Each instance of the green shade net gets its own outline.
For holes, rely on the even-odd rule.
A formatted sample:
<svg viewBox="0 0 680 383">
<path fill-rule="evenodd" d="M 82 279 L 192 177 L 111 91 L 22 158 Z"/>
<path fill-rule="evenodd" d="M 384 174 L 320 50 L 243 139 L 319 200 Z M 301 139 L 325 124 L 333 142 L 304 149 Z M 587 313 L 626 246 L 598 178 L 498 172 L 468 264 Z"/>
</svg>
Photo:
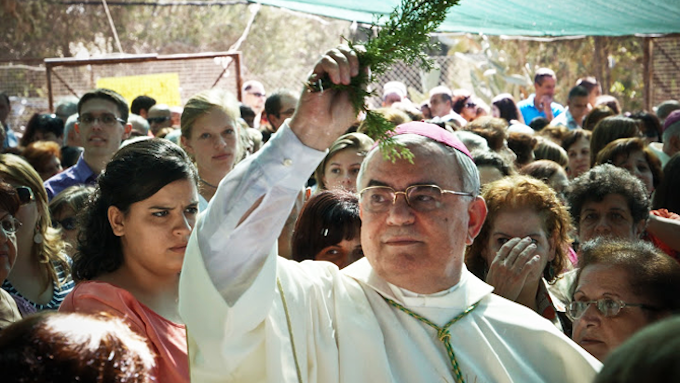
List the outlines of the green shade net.
<svg viewBox="0 0 680 383">
<path fill-rule="evenodd" d="M 447 18 L 438 30 L 442 32 L 464 32 L 494 35 L 529 36 L 565 36 L 598 35 L 602 36 L 643 35 L 680 33 L 680 0 L 461 0 L 459 5 L 452 7 Z M 256 2 L 302 12 L 363 23 L 371 23 L 375 21 L 374 15 L 387 15 L 401 2 L 397 0 L 261 0 Z"/>
</svg>

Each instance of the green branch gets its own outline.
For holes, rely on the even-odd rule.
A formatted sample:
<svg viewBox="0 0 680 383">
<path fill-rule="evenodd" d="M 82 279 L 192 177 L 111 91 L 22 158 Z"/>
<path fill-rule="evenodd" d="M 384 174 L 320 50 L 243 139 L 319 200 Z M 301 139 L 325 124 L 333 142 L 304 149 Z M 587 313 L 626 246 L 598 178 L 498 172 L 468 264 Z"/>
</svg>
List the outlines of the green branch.
<svg viewBox="0 0 680 383">
<path fill-rule="evenodd" d="M 399 60 L 408 65 L 417 64 L 426 71 L 432 70 L 433 64 L 425 52 L 432 47 L 429 35 L 444 21 L 448 9 L 458 4 L 459 0 L 401 0 L 401 4 L 392 11 L 375 37 L 369 37 L 364 44 L 365 52 L 358 53 L 360 65 L 360 74 L 352 79 L 350 85 L 339 85 L 331 83 L 328 78 L 316 83 L 308 83 L 307 87 L 313 91 L 321 91 L 325 89 L 335 89 L 350 92 L 350 98 L 356 112 L 366 112 L 365 133 L 380 143 L 379 147 L 384 157 L 393 161 L 398 158 L 412 161 L 413 155 L 408 149 L 395 142 L 392 136 L 395 127 L 379 113 L 368 109 L 364 99 L 371 94 L 366 90 L 376 77 L 383 74 Z M 380 19 L 376 16 L 372 29 L 376 29 Z M 350 48 L 356 45 L 349 41 Z"/>
</svg>

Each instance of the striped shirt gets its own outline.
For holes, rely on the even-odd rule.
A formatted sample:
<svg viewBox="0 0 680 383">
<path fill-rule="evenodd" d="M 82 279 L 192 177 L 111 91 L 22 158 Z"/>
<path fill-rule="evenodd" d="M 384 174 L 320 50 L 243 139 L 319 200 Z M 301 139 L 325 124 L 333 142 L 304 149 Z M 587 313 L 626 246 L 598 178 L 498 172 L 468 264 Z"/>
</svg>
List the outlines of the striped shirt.
<svg viewBox="0 0 680 383">
<path fill-rule="evenodd" d="M 55 281 L 54 286 L 54 290 L 52 298 L 47 304 L 39 304 L 32 301 L 21 295 L 7 279 L 3 282 L 2 287 L 3 289 L 12 295 L 17 296 L 22 298 L 39 312 L 45 310 L 51 310 L 56 311 L 59 307 L 65 298 L 71 291 L 75 285 L 70 273 L 66 270 L 58 263 L 54 263 L 57 274 L 57 278 L 60 283 L 59 287 Z"/>
</svg>

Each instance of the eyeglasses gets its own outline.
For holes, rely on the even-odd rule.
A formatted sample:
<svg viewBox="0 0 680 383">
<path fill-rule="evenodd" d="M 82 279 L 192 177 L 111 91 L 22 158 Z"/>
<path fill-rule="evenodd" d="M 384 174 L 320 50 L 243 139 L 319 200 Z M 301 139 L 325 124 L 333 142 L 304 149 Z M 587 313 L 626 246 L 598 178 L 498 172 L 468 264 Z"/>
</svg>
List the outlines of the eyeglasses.
<svg viewBox="0 0 680 383">
<path fill-rule="evenodd" d="M 147 118 L 147 120 L 150 124 L 157 123 L 162 123 L 171 119 L 171 117 L 167 117 L 153 117 Z"/>
<path fill-rule="evenodd" d="M 18 186 L 20 187 L 15 187 L 15 189 L 19 198 L 20 204 L 21 205 L 25 205 L 35 200 L 35 198 L 33 192 L 31 188 L 26 186 Z"/>
<path fill-rule="evenodd" d="M 265 93 L 255 92 L 246 92 L 256 97 L 261 98 L 266 97 L 266 95 Z"/>
<path fill-rule="evenodd" d="M 471 108 L 475 108 L 477 105 L 473 102 L 467 102 L 465 105 L 466 107 Z"/>
<path fill-rule="evenodd" d="M 587 301 L 574 301 L 569 303 L 566 308 L 566 314 L 569 319 L 573 321 L 582 317 L 584 313 L 593 302 L 599 312 L 606 317 L 616 317 L 624 307 L 640 307 L 644 309 L 652 310 L 656 311 L 656 308 L 643 304 L 626 303 L 619 300 L 608 298 L 603 298 L 603 299 Z"/>
<path fill-rule="evenodd" d="M 77 221 L 76 217 L 68 217 L 61 220 L 52 220 L 52 224 L 53 228 L 57 229 L 62 228 L 67 231 L 72 231 L 76 229 L 77 227 Z"/>
<path fill-rule="evenodd" d="M 0 227 L 6 235 L 11 235 L 15 234 L 22 224 L 19 220 L 8 214 L 0 221 Z"/>
<path fill-rule="evenodd" d="M 386 186 L 370 186 L 362 189 L 359 193 L 362 202 L 362 206 L 371 212 L 378 213 L 387 211 L 390 207 L 396 203 L 396 199 L 399 194 L 403 194 L 408 205 L 415 210 L 421 212 L 433 211 L 442 205 L 443 194 L 450 194 L 462 196 L 473 196 L 472 193 L 445 190 L 435 185 L 411 185 L 403 191 L 397 191 L 390 187 Z"/>
<path fill-rule="evenodd" d="M 80 125 L 85 126 L 93 126 L 98 120 L 103 126 L 110 127 L 114 126 L 117 122 L 124 125 L 127 123 L 123 119 L 119 118 L 114 115 L 109 113 L 99 115 L 101 116 L 97 117 L 90 114 L 84 114 L 80 116 L 77 121 Z"/>
</svg>

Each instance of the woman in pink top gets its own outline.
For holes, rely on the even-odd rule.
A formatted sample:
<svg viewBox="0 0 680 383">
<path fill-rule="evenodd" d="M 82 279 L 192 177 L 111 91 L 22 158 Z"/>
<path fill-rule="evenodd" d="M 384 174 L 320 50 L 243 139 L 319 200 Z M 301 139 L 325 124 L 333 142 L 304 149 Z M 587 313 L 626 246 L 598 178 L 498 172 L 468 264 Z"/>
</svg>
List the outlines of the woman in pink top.
<svg viewBox="0 0 680 383">
<path fill-rule="evenodd" d="M 164 139 L 150 139 L 131 144 L 119 150 L 99 178 L 95 193 L 80 218 L 81 230 L 73 267 L 73 276 L 79 283 L 62 304 L 60 311 L 97 313 L 105 312 L 126 318 L 134 331 L 146 337 L 151 348 L 156 354 L 155 378 L 162 383 L 189 382 L 186 337 L 186 330 L 178 313 L 178 283 L 186 246 L 197 216 L 198 207 L 197 174 L 188 157 L 179 147 Z"/>
</svg>

